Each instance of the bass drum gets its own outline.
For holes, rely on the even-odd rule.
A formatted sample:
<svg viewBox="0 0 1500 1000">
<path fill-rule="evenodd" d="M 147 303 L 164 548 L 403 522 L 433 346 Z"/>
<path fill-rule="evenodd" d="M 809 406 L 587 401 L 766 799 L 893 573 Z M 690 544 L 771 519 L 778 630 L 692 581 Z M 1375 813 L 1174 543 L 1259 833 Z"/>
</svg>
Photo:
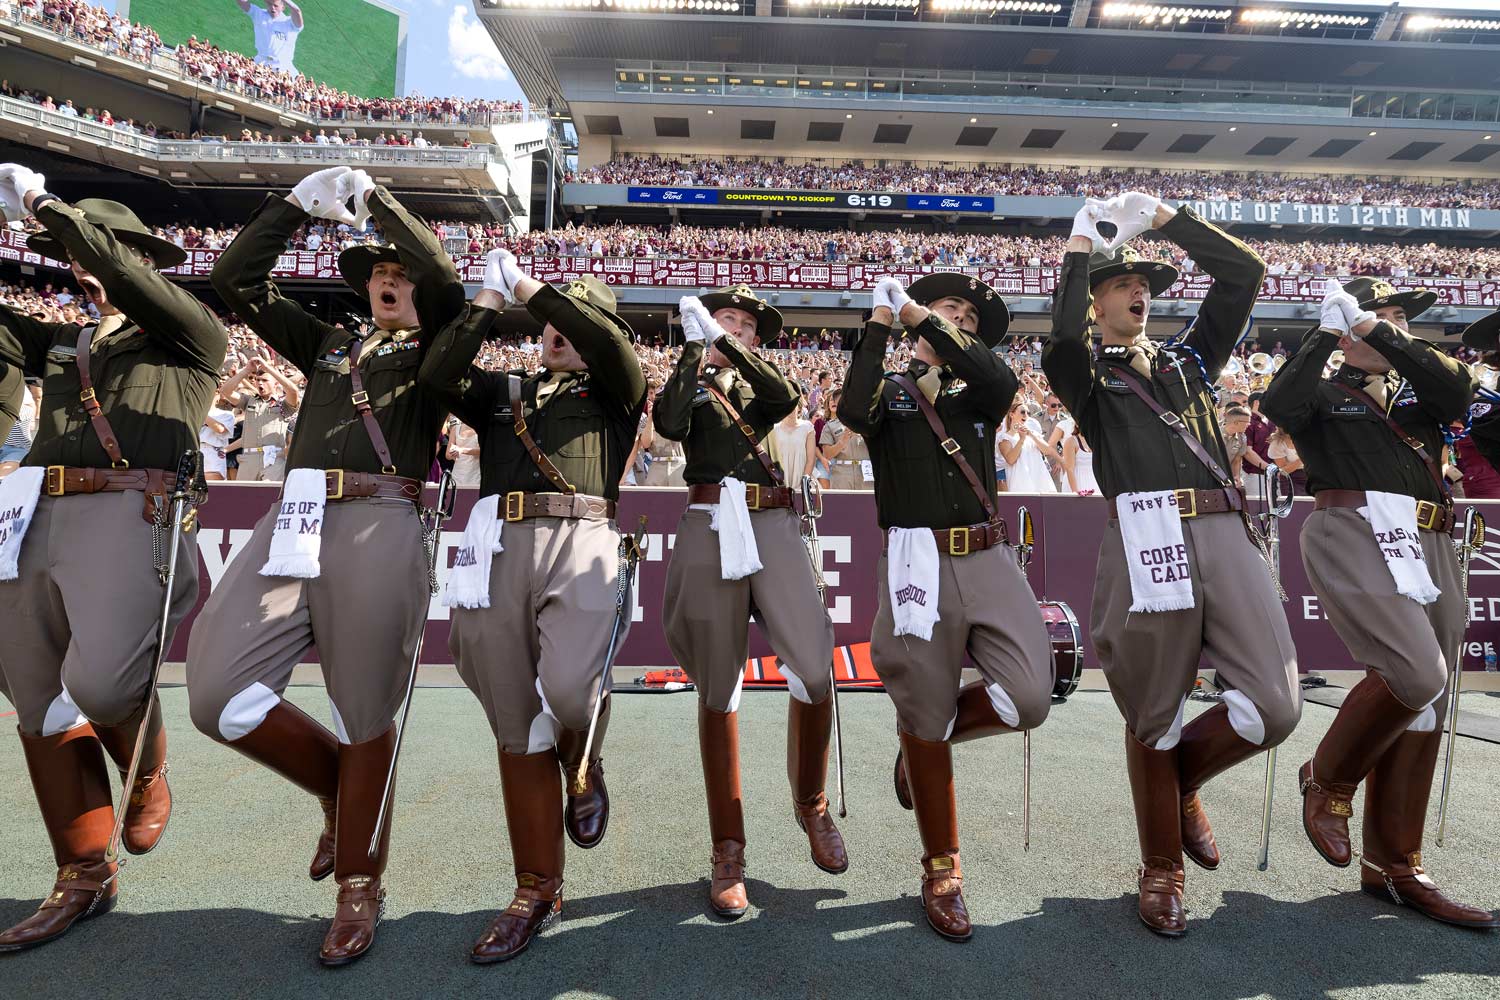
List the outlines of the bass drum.
<svg viewBox="0 0 1500 1000">
<path fill-rule="evenodd" d="M 1076 616 L 1065 602 L 1041 601 L 1039 607 L 1050 639 L 1055 677 L 1052 695 L 1054 699 L 1065 699 L 1074 693 L 1079 685 L 1083 663 L 1082 635 Z"/>
</svg>

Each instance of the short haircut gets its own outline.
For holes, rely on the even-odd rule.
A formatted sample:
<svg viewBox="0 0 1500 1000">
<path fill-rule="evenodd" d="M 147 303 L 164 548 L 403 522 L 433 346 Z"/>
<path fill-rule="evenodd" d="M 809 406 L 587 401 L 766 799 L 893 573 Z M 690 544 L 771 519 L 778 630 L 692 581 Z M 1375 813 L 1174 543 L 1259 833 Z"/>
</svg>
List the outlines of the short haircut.
<svg viewBox="0 0 1500 1000">
<path fill-rule="evenodd" d="M 1240 418 L 1248 419 L 1251 415 L 1249 411 L 1239 406 L 1232 406 L 1225 411 L 1225 419 L 1230 420 Z"/>
</svg>

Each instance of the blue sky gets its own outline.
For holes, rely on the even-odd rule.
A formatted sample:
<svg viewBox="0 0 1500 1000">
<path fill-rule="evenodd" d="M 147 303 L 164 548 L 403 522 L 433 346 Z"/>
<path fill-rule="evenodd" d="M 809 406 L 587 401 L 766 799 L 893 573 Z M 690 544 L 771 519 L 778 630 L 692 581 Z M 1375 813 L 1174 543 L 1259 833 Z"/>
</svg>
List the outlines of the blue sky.
<svg viewBox="0 0 1500 1000">
<path fill-rule="evenodd" d="M 407 12 L 408 38 L 406 65 L 406 92 L 435 96 L 452 96 L 516 99 L 521 97 L 519 87 L 505 66 L 488 34 L 479 24 L 471 0 L 381 0 L 384 4 Z M 116 0 L 92 0 L 113 12 Z"/>
</svg>

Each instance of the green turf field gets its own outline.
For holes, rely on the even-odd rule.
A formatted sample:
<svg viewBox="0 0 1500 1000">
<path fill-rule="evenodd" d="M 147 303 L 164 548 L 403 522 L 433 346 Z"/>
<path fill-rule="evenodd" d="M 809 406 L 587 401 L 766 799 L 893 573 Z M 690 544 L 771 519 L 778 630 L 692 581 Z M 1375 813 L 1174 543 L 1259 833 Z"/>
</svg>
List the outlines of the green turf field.
<svg viewBox="0 0 1500 1000">
<path fill-rule="evenodd" d="M 388 97 L 395 95 L 399 17 L 396 13 L 361 0 L 299 0 L 305 24 L 296 44 L 295 66 L 304 75 L 359 96 Z M 233 0 L 131 0 L 130 19 L 154 27 L 166 44 L 177 45 L 193 35 L 226 49 L 255 57 L 252 23 Z M 262 7 L 266 0 L 253 0 Z"/>
</svg>

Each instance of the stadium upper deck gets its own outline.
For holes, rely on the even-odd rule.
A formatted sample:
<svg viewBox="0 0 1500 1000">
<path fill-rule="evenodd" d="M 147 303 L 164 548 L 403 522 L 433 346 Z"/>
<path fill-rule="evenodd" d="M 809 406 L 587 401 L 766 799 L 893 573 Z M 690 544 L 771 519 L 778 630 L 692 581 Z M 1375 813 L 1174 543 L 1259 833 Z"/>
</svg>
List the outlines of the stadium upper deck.
<svg viewBox="0 0 1500 1000">
<path fill-rule="evenodd" d="M 1201 4 L 1192 6 L 1017 0 L 911 0 L 860 4 L 758 0 L 743 4 L 700 0 L 478 0 L 480 16 L 533 104 L 572 114 L 580 136 L 580 164 L 588 167 L 623 151 L 733 155 L 982 160 L 1316 170 L 1455 177 L 1473 176 L 1500 148 L 1493 138 L 1499 122 L 1500 18 L 1404 7 L 1297 4 Z"/>
</svg>

